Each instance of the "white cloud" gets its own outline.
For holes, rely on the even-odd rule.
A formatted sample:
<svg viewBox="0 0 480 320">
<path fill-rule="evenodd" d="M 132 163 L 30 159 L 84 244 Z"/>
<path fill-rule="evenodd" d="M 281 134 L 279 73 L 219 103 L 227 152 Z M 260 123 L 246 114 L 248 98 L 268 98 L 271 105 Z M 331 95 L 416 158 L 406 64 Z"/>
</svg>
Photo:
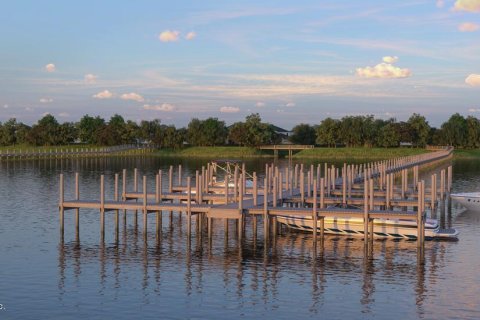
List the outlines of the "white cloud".
<svg viewBox="0 0 480 320">
<path fill-rule="evenodd" d="M 163 111 L 168 112 L 174 111 L 176 110 L 176 106 L 172 104 L 166 103 L 164 103 L 160 105 L 153 105 L 145 104 L 143 107 L 144 110 Z"/>
<path fill-rule="evenodd" d="M 9 105 L 8 104 L 4 104 L 3 108 L 6 109 L 10 108 L 9 107 Z"/>
<path fill-rule="evenodd" d="M 471 74 L 465 79 L 465 83 L 471 86 L 480 86 L 480 74 Z"/>
<path fill-rule="evenodd" d="M 267 105 L 263 102 L 256 102 L 255 106 L 257 107 L 261 107 L 259 108 L 264 107 Z"/>
<path fill-rule="evenodd" d="M 140 95 L 136 93 L 132 92 L 130 93 L 123 94 L 119 97 L 122 99 L 125 100 L 132 100 L 140 102 L 143 102 L 144 100 L 144 98 Z"/>
<path fill-rule="evenodd" d="M 390 64 L 393 64 L 397 62 L 399 58 L 396 56 L 387 56 L 383 57 L 383 62 Z"/>
<path fill-rule="evenodd" d="M 467 110 L 469 111 L 467 112 L 480 112 L 480 108 L 471 108 Z"/>
<path fill-rule="evenodd" d="M 480 25 L 474 23 L 468 22 L 464 22 L 466 23 L 463 23 L 458 26 L 458 30 L 462 32 L 474 32 L 480 29 Z"/>
<path fill-rule="evenodd" d="M 104 90 L 92 96 L 93 98 L 102 99 L 108 99 L 113 97 L 113 93 L 112 93 L 108 90 Z"/>
<path fill-rule="evenodd" d="M 225 106 L 221 107 L 219 111 L 222 113 L 237 113 L 241 110 L 237 107 L 229 106 Z"/>
<path fill-rule="evenodd" d="M 25 107 L 25 110 L 28 111 L 33 111 L 34 109 L 30 107 Z"/>
<path fill-rule="evenodd" d="M 436 3 L 437 8 L 443 8 L 445 4 L 444 0 L 437 0 Z"/>
<path fill-rule="evenodd" d="M 47 72 L 51 73 L 56 71 L 56 67 L 55 64 L 51 63 L 48 64 L 44 66 L 46 67 L 44 67 Z"/>
<path fill-rule="evenodd" d="M 388 63 L 382 62 L 373 67 L 357 68 L 356 70 L 356 74 L 361 77 L 370 78 L 405 78 L 411 76 L 411 73 L 409 69 L 403 69 L 392 65 Z"/>
<path fill-rule="evenodd" d="M 66 112 L 62 112 L 58 114 L 58 116 L 63 118 L 71 116 L 70 115 L 70 114 Z"/>
<path fill-rule="evenodd" d="M 53 99 L 51 98 L 40 98 L 39 101 L 40 103 L 44 103 L 44 104 L 53 102 Z"/>
<path fill-rule="evenodd" d="M 97 75 L 91 74 L 86 74 L 84 77 L 84 79 L 85 83 L 90 84 L 95 84 L 98 77 Z"/>
<path fill-rule="evenodd" d="M 454 10 L 459 11 L 478 12 L 480 12 L 480 0 L 457 0 L 454 5 Z"/>
<path fill-rule="evenodd" d="M 285 106 L 288 107 L 294 107 L 297 105 L 293 102 L 288 102 L 288 104 L 287 102 Z"/>
<path fill-rule="evenodd" d="M 187 35 L 185 37 L 186 40 L 193 40 L 196 36 L 196 32 L 190 31 L 192 32 L 187 33 Z"/>
<path fill-rule="evenodd" d="M 51 114 L 50 112 L 46 112 L 42 114 L 42 117 L 44 117 L 48 115 L 52 115 Z"/>
<path fill-rule="evenodd" d="M 159 40 L 163 42 L 174 42 L 178 40 L 180 33 L 179 31 L 171 30 L 167 30 L 162 32 L 159 34 Z"/>
</svg>

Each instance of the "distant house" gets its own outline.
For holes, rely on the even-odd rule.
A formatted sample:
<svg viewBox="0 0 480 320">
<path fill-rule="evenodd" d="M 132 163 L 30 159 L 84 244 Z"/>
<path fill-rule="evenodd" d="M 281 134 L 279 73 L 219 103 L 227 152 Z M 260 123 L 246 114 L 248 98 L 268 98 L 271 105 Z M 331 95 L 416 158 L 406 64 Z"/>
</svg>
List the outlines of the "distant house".
<svg viewBox="0 0 480 320">
<path fill-rule="evenodd" d="M 274 125 L 272 125 L 270 126 L 274 129 L 275 133 L 279 135 L 281 139 L 281 144 L 291 144 L 290 140 L 289 142 L 289 137 L 294 133 L 292 132 Z"/>
</svg>

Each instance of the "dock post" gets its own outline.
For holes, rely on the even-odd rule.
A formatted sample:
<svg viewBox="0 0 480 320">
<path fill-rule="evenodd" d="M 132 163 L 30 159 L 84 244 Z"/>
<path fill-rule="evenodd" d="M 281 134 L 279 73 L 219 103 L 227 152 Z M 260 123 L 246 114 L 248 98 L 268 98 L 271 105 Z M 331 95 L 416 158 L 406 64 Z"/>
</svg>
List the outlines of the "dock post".
<svg viewBox="0 0 480 320">
<path fill-rule="evenodd" d="M 79 201 L 79 174 L 77 171 L 75 174 L 75 200 Z M 75 219 L 76 237 L 79 238 L 79 210 L 81 209 L 77 208 L 76 209 Z"/>
<path fill-rule="evenodd" d="M 433 174 L 431 177 L 431 198 L 431 214 L 433 215 L 434 210 L 436 206 L 436 174 Z"/>
<path fill-rule="evenodd" d="M 235 165 L 234 174 L 234 202 L 238 201 L 238 172 L 239 170 L 238 165 Z"/>
<path fill-rule="evenodd" d="M 417 187 L 417 206 L 418 210 L 417 211 L 417 246 L 420 247 L 421 245 L 421 218 L 423 213 L 422 212 L 422 182 L 418 182 Z"/>
<path fill-rule="evenodd" d="M 444 200 L 445 198 L 445 169 L 443 169 L 441 170 L 440 183 L 440 196 L 441 200 Z"/>
<path fill-rule="evenodd" d="M 298 164 L 295 164 L 294 171 L 294 175 L 293 180 L 294 186 L 292 186 L 296 189 L 298 186 L 298 178 L 297 180 L 298 174 Z"/>
<path fill-rule="evenodd" d="M 368 193 L 369 183 L 367 177 L 367 173 L 365 169 L 364 174 L 364 245 L 368 245 L 368 224 L 369 220 L 368 215 L 369 217 L 368 208 Z"/>
<path fill-rule="evenodd" d="M 138 191 L 138 169 L 136 168 L 134 168 L 134 192 L 137 193 Z M 134 223 L 136 229 L 138 222 L 138 212 L 139 211 L 135 210 L 134 217 Z M 138 202 L 138 199 L 135 199 L 135 202 Z"/>
<path fill-rule="evenodd" d="M 105 175 L 101 175 L 100 190 L 100 219 L 101 239 L 103 243 L 105 236 L 105 211 L 104 207 L 105 197 L 104 176 Z"/>
<path fill-rule="evenodd" d="M 449 193 L 451 192 L 452 182 L 452 166 L 449 166 L 447 169 L 447 192 Z"/>
<path fill-rule="evenodd" d="M 157 174 L 155 180 L 156 178 L 155 195 L 155 203 L 160 205 L 161 201 L 161 191 L 160 187 L 161 183 L 161 179 L 160 174 Z M 162 218 L 161 211 L 157 209 L 156 214 L 156 232 L 157 240 L 158 238 L 159 240 L 162 227 Z"/>
<path fill-rule="evenodd" d="M 239 186 L 239 194 L 238 209 L 240 216 L 240 218 L 238 220 L 238 236 L 240 241 L 242 240 L 243 234 L 244 221 L 243 212 L 243 196 L 244 192 L 243 188 L 243 184 L 242 182 Z M 240 180 L 243 181 L 244 174 L 243 171 L 240 175 Z"/>
<path fill-rule="evenodd" d="M 147 189 L 147 178 L 144 174 L 143 179 L 143 211 L 143 222 L 144 238 L 146 241 L 147 237 L 147 225 L 148 221 L 147 218 L 148 214 L 147 209 L 147 194 L 148 196 Z"/>
<path fill-rule="evenodd" d="M 320 197 L 320 208 L 323 209 L 325 208 L 324 200 L 325 186 L 325 180 L 326 179 L 322 178 L 320 180 L 320 191 L 319 189 Z M 320 233 L 321 239 L 323 242 L 324 236 L 324 223 L 325 217 L 324 215 L 320 217 Z"/>
<path fill-rule="evenodd" d="M 119 238 L 119 209 L 116 209 L 115 212 L 115 242 L 118 242 Z M 117 173 L 115 174 L 114 191 L 114 201 L 118 202 L 119 198 L 118 196 L 118 192 L 119 174 Z"/>
<path fill-rule="evenodd" d="M 305 186 L 304 179 L 304 175 L 303 171 L 300 171 L 300 188 L 301 200 L 301 204 L 303 207 L 305 200 L 305 189 L 304 191 Z"/>
<path fill-rule="evenodd" d="M 317 240 L 317 181 L 315 178 L 313 181 L 313 207 L 312 214 L 313 224 L 312 228 L 313 232 L 313 240 L 315 244 Z"/>
<path fill-rule="evenodd" d="M 122 172 L 122 201 L 126 201 L 126 169 L 123 169 Z M 123 214 L 124 224 L 126 227 L 126 222 L 127 218 L 126 214 L 126 210 L 125 208 Z"/>
<path fill-rule="evenodd" d="M 60 175 L 59 189 L 60 194 L 59 205 L 59 210 L 60 228 L 60 235 L 63 240 L 64 234 L 64 177 L 63 173 L 61 174 Z"/>
<path fill-rule="evenodd" d="M 269 239 L 269 227 L 268 208 L 268 188 L 267 183 L 268 179 L 266 176 L 264 179 L 264 202 L 263 210 L 264 230 L 264 239 L 267 243 Z"/>
<path fill-rule="evenodd" d="M 191 190 L 191 178 L 189 175 L 187 178 L 187 235 L 189 239 L 191 236 Z"/>
<path fill-rule="evenodd" d="M 344 208 L 346 207 L 347 185 L 347 172 L 346 165 L 344 162 L 344 165 L 342 169 L 342 204 Z"/>
<path fill-rule="evenodd" d="M 182 166 L 180 163 L 178 166 L 178 186 L 180 186 L 181 188 L 182 184 Z"/>
<path fill-rule="evenodd" d="M 168 189 L 169 191 L 167 192 L 172 193 L 173 191 L 173 166 L 170 166 L 169 169 L 169 180 Z"/>
<path fill-rule="evenodd" d="M 258 184 L 256 172 L 254 172 L 253 175 L 253 205 L 256 206 L 258 205 Z"/>
</svg>

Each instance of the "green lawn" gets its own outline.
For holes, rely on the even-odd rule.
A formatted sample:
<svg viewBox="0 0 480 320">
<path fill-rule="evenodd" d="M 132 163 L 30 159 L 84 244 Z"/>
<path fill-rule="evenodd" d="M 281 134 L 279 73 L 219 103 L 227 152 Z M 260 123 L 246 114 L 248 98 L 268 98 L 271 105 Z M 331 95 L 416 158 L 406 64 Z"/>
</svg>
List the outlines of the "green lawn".
<svg viewBox="0 0 480 320">
<path fill-rule="evenodd" d="M 163 149 L 156 152 L 153 154 L 160 156 L 190 157 L 196 157 L 219 158 L 240 158 L 270 156 L 254 148 L 244 147 L 228 146 L 218 146 L 216 147 L 189 147 L 184 149 L 178 150 Z"/>
<path fill-rule="evenodd" d="M 454 157 L 457 158 L 461 159 L 476 158 L 480 158 L 480 149 L 458 149 L 454 150 Z"/>
<path fill-rule="evenodd" d="M 394 158 L 398 157 L 416 155 L 428 152 L 427 150 L 419 148 L 316 148 L 314 149 L 308 149 L 294 154 L 294 158 L 308 158 L 331 159 L 355 159 L 359 160 L 364 159 L 373 159 L 378 160 Z"/>
</svg>

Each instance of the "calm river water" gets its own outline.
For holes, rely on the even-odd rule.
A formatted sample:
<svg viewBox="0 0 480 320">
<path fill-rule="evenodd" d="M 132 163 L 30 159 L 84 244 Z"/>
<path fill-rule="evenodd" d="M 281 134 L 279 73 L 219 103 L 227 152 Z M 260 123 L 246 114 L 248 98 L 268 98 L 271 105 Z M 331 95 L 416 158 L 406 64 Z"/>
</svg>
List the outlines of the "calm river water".
<svg viewBox="0 0 480 320">
<path fill-rule="evenodd" d="M 374 240 L 373 259 L 365 259 L 363 240 L 327 235 L 323 247 L 315 253 L 312 249 L 312 235 L 283 231 L 269 247 L 264 245 L 261 230 L 255 242 L 249 226 L 243 243 L 239 244 L 232 231 L 225 239 L 222 220 L 215 223 L 213 238 L 193 236 L 190 246 L 187 245 L 184 220 L 177 213 L 164 215 L 161 239 L 155 239 L 155 217 L 150 215 L 148 241 L 144 242 L 141 214 L 137 228 L 130 213 L 126 225 L 121 224 L 118 243 L 115 238 L 113 213 L 107 215 L 105 244 L 100 243 L 98 211 L 81 210 L 80 242 L 75 237 L 73 211 L 66 212 L 64 241 L 59 236 L 58 209 L 58 174 L 63 171 L 66 175 L 66 199 L 72 199 L 74 172 L 79 171 L 81 198 L 98 199 L 100 175 L 106 174 L 107 199 L 112 196 L 114 173 L 137 167 L 152 180 L 157 169 L 167 169 L 170 164 L 183 163 L 184 172 L 193 172 L 206 164 L 206 160 L 189 161 L 153 158 L 143 158 L 22 161 L 0 162 L 0 319 L 112 319 L 154 318 L 165 319 L 229 319 L 243 318 L 286 319 L 309 318 L 340 319 L 480 319 L 480 277 L 477 272 L 480 265 L 480 212 L 462 211 L 455 207 L 443 214 L 439 212 L 446 226 L 457 228 L 461 234 L 458 242 L 427 242 L 425 248 L 425 264 L 418 263 L 416 242 Z M 480 163 L 476 161 L 454 161 L 454 191 L 480 191 Z M 262 172 L 266 160 L 248 161 L 247 169 Z"/>
</svg>

